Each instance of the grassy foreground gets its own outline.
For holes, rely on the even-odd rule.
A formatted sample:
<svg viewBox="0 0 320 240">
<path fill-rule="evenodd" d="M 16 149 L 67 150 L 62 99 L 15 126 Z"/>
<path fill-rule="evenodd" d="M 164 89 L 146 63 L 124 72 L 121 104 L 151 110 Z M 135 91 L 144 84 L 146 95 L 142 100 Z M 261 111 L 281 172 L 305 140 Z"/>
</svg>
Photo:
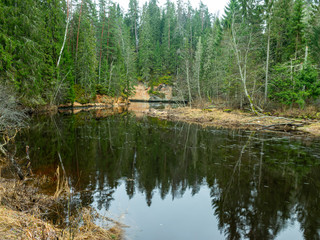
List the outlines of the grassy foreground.
<svg viewBox="0 0 320 240">
<path fill-rule="evenodd" d="M 2 178 L 0 174 L 0 239 L 3 240 L 15 239 L 28 240 L 67 240 L 71 239 L 80 240 L 88 239 L 97 240 L 117 240 L 122 239 L 123 233 L 123 225 L 117 222 L 99 215 L 92 208 L 87 208 L 77 209 L 76 213 L 67 215 L 65 210 L 66 196 L 65 190 L 60 187 L 64 184 L 58 183 L 59 187 L 55 193 L 59 192 L 59 196 L 55 195 L 53 196 L 45 194 L 40 191 L 41 187 L 53 181 L 54 180 L 46 176 L 30 178 L 23 180 Z M 10 170 L 9 164 L 4 164 L 6 161 L 0 158 L 0 173 L 2 169 Z M 57 216 L 59 224 L 53 224 L 51 220 L 53 216 Z M 103 223 L 104 227 L 99 226 L 94 223 L 96 219 Z M 66 218 L 68 218 L 68 224 L 66 224 Z"/>
</svg>

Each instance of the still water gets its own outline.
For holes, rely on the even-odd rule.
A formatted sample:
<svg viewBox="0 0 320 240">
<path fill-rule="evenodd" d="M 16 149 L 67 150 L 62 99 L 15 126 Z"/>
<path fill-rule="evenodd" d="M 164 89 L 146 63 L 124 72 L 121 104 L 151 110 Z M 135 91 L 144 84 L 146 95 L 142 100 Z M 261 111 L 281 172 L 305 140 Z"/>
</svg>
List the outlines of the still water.
<svg viewBox="0 0 320 240">
<path fill-rule="evenodd" d="M 320 139 L 297 138 L 267 133 L 208 128 L 182 123 L 164 121 L 131 112 L 114 111 L 109 109 L 72 114 L 62 113 L 52 116 L 34 116 L 30 128 L 17 137 L 20 149 L 29 144 L 33 170 L 46 175 L 59 165 L 58 153 L 60 153 L 73 191 L 72 204 L 78 206 L 93 206 L 100 214 L 115 218 L 130 227 L 126 229 L 126 239 L 141 240 L 156 240 L 171 239 L 175 240 L 244 239 L 320 239 Z"/>
</svg>

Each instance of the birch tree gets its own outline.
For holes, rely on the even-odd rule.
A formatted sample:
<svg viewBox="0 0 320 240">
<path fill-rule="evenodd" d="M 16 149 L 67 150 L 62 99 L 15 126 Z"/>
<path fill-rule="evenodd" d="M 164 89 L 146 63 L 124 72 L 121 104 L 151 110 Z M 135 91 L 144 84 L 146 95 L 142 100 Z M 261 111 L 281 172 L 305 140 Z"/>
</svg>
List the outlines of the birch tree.
<svg viewBox="0 0 320 240">
<path fill-rule="evenodd" d="M 197 47 L 195 55 L 195 67 L 194 65 L 195 73 L 195 79 L 196 79 L 198 95 L 199 99 L 201 99 L 201 95 L 200 78 L 201 65 L 202 57 L 202 46 L 201 37 L 200 37 L 197 44 Z"/>
<path fill-rule="evenodd" d="M 247 71 L 248 59 L 251 46 L 252 42 L 252 35 L 253 35 L 252 31 L 245 21 L 243 19 L 240 23 L 236 23 L 236 18 L 234 13 L 232 20 L 231 29 L 232 36 L 231 45 L 236 59 L 236 63 L 238 67 L 241 82 L 243 87 L 244 93 L 249 102 L 251 111 L 257 115 L 257 112 L 253 104 L 253 100 L 248 91 L 247 84 Z"/>
<path fill-rule="evenodd" d="M 268 90 L 269 70 L 269 67 L 270 51 L 271 30 L 271 13 L 273 5 L 273 0 L 267 0 L 265 1 L 266 9 L 266 25 L 267 43 L 266 57 L 265 76 L 265 87 L 264 96 L 264 100 L 265 104 L 267 102 Z"/>
<path fill-rule="evenodd" d="M 57 67 L 59 67 L 60 62 L 61 58 L 65 45 L 65 44 L 67 37 L 69 24 L 70 20 L 69 13 L 69 0 L 67 2 L 67 17 L 65 31 L 63 43 L 60 51 L 59 57 L 57 63 Z"/>
</svg>

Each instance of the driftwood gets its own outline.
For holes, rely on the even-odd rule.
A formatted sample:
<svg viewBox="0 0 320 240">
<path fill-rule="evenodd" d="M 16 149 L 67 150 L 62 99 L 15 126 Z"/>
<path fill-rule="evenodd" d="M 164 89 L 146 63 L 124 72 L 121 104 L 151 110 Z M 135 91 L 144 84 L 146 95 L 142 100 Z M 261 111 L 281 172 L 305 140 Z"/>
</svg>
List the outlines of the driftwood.
<svg viewBox="0 0 320 240">
<path fill-rule="evenodd" d="M 307 124 L 309 124 L 311 123 L 305 120 L 301 120 L 291 119 L 283 117 L 267 116 L 259 116 L 261 117 L 254 118 L 248 121 L 245 125 L 256 126 L 257 128 L 257 130 L 265 130 L 282 131 L 286 132 L 295 131 L 300 127 L 302 127 Z M 284 121 L 268 125 L 265 125 L 257 123 L 255 122 L 258 121 L 264 119 L 267 118 L 273 120 L 282 120 Z M 288 122 L 283 122 L 286 121 Z"/>
<path fill-rule="evenodd" d="M 255 126 L 257 127 L 257 130 L 266 130 L 281 131 L 288 132 L 297 130 L 300 127 L 302 127 L 306 124 L 301 123 L 297 123 L 292 122 L 288 123 L 277 123 L 269 125 L 265 125 L 253 123 L 248 123 L 244 125 L 248 125 Z"/>
<path fill-rule="evenodd" d="M 286 120 L 291 123 L 295 122 L 302 123 L 307 123 L 307 121 L 305 120 L 300 120 L 292 119 L 284 117 L 278 117 L 274 116 L 262 115 L 264 116 L 257 117 L 250 120 L 247 122 L 252 122 L 263 119 L 263 118 L 278 119 L 282 120 Z"/>
<path fill-rule="evenodd" d="M 305 126 L 303 124 L 287 123 L 277 123 L 279 124 L 274 124 L 265 126 L 260 129 L 263 130 L 270 129 L 274 130 L 283 131 L 287 132 L 296 130 L 299 127 L 301 127 Z"/>
</svg>

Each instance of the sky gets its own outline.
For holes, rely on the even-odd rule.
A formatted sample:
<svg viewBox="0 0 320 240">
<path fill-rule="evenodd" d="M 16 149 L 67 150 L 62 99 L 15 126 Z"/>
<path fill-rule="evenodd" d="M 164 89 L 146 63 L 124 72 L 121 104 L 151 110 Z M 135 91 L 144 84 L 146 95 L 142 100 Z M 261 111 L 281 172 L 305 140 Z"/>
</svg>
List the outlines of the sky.
<svg viewBox="0 0 320 240">
<path fill-rule="evenodd" d="M 222 16 L 224 12 L 224 8 L 227 4 L 230 1 L 228 0 L 202 0 L 202 3 L 209 7 L 208 8 L 208 9 L 210 13 L 214 14 L 219 12 L 219 16 Z M 118 2 L 122 8 L 126 11 L 128 7 L 129 3 L 129 0 L 114 0 L 114 2 Z M 200 0 L 190 0 L 191 5 L 195 8 L 198 8 Z M 164 6 L 166 0 L 158 0 L 159 6 Z M 143 5 L 147 0 L 139 0 L 140 6 L 141 8 Z M 175 2 L 176 2 L 176 0 L 172 0 Z M 187 2 L 187 0 L 183 1 L 186 2 Z"/>
</svg>

